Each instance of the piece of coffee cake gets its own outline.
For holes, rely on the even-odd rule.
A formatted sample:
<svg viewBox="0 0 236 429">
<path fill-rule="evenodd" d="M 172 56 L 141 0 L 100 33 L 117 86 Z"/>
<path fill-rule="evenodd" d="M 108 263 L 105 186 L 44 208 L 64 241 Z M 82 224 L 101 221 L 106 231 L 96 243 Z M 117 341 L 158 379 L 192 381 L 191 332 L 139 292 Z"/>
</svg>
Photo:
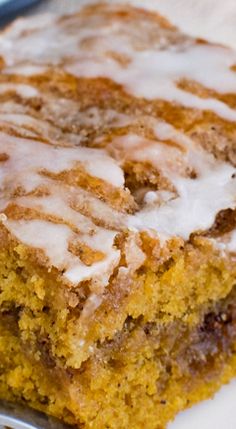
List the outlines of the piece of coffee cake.
<svg viewBox="0 0 236 429">
<path fill-rule="evenodd" d="M 211 395 L 236 374 L 236 183 L 235 178 L 236 146 L 236 53 L 226 48 L 185 36 L 157 14 L 127 6 L 99 4 L 83 9 L 79 14 L 58 18 L 49 16 L 18 20 L 0 36 L 0 173 L 1 183 L 0 208 L 0 397 L 29 405 L 84 429 L 161 429 L 181 410 Z"/>
</svg>

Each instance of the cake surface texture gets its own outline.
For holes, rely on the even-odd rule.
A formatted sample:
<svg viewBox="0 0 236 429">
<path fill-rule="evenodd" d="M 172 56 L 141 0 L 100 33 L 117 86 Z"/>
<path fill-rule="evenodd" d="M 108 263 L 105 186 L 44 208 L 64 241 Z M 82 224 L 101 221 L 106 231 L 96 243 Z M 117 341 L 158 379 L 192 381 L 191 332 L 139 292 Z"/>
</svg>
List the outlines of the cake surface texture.
<svg viewBox="0 0 236 429">
<path fill-rule="evenodd" d="M 236 375 L 236 51 L 184 35 L 158 14 L 126 5 L 100 3 L 83 9 L 77 14 L 57 18 L 50 15 L 18 20 L 0 34 L 0 398 L 21 403 L 43 411 L 81 429 L 164 429 L 179 411 L 213 395 L 217 389 Z"/>
</svg>

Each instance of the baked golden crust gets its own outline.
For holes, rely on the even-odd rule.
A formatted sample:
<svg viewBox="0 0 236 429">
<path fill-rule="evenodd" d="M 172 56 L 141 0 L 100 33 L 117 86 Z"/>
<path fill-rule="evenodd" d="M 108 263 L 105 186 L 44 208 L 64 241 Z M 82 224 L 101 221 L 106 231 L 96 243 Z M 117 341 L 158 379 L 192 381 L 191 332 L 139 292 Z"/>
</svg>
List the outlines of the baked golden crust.
<svg viewBox="0 0 236 429">
<path fill-rule="evenodd" d="M 4 350 L 7 336 L 17 357 L 13 365 L 9 363 L 10 352 L 5 352 L 2 364 L 4 375 L 0 381 L 0 395 L 15 399 L 24 398 L 34 406 L 72 423 L 81 423 L 84 427 L 141 428 L 155 429 L 172 418 L 177 411 L 213 392 L 218 384 L 229 379 L 234 374 L 235 320 L 234 300 L 236 238 L 235 225 L 235 134 L 236 54 L 228 49 L 182 35 L 178 30 L 157 14 L 126 6 L 100 4 L 83 9 L 81 13 L 61 18 L 46 16 L 41 19 L 18 20 L 1 35 L 0 42 L 1 71 L 0 78 L 0 175 L 1 179 L 0 220 L 0 298 L 3 332 L 0 336 L 0 350 Z M 47 373 L 59 377 L 62 395 L 56 399 L 56 390 L 46 383 Z M 204 378 L 211 366 L 215 375 L 209 388 L 204 388 Z M 36 363 L 45 373 L 43 383 L 37 378 Z M 188 388 L 192 367 L 196 367 L 192 390 Z M 170 347 L 181 338 L 183 350 Z M 226 350 L 219 340 L 219 332 L 227 341 Z M 28 393 L 23 386 L 26 380 L 30 386 Z M 200 367 L 206 361 L 206 372 Z M 186 353 L 186 368 L 182 362 Z M 144 404 L 140 412 L 140 400 Z"/>
</svg>

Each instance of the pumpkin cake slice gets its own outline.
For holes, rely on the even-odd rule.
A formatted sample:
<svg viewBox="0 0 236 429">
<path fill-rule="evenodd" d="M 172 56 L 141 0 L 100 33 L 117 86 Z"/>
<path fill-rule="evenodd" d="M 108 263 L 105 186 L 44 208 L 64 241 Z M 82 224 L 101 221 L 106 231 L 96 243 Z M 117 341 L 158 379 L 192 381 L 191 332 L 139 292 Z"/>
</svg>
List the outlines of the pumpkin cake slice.
<svg viewBox="0 0 236 429">
<path fill-rule="evenodd" d="M 178 412 L 211 395 L 236 374 L 236 72 L 236 53 L 227 48 L 191 38 L 181 33 L 158 14 L 129 6 L 101 4 L 83 8 L 80 13 L 57 18 L 50 15 L 18 20 L 0 35 L 0 316 L 0 397 L 34 407 L 80 428 L 105 429 L 163 429 Z"/>
</svg>

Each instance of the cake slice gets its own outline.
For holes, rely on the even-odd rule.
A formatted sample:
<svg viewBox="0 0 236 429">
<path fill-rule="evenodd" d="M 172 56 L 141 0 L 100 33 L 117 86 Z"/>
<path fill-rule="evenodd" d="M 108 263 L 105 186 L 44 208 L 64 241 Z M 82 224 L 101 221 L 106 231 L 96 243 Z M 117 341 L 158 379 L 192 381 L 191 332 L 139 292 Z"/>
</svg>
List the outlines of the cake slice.
<svg viewBox="0 0 236 429">
<path fill-rule="evenodd" d="M 18 20 L 2 33 L 0 40 L 0 184 L 0 398 L 32 406 L 75 426 L 86 429 L 162 429 L 180 411 L 196 402 L 209 397 L 224 383 L 228 382 L 236 373 L 236 169 L 236 53 L 224 47 L 193 39 L 183 34 L 157 14 L 123 5 L 98 4 L 84 9 L 78 14 L 57 18 L 49 16 Z"/>
</svg>

